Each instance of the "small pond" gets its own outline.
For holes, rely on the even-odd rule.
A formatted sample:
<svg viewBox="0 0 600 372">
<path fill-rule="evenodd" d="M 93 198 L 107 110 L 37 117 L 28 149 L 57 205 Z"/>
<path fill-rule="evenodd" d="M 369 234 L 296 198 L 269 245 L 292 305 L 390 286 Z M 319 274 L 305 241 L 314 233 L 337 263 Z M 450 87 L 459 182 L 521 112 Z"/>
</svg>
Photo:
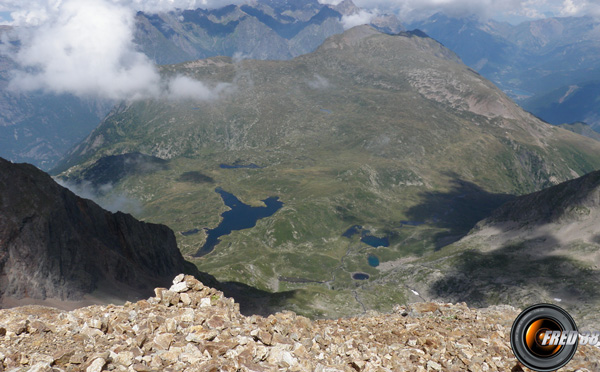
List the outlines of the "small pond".
<svg viewBox="0 0 600 372">
<path fill-rule="evenodd" d="M 370 278 L 369 274 L 360 272 L 357 272 L 352 274 L 352 278 L 356 280 L 366 280 Z"/>
<path fill-rule="evenodd" d="M 375 267 L 379 266 L 380 262 L 379 258 L 375 255 L 371 254 L 369 254 L 367 258 L 368 263 L 371 267 Z"/>
<path fill-rule="evenodd" d="M 196 228 L 186 231 L 180 233 L 184 236 L 196 235 L 195 234 L 199 233 L 200 230 Z"/>
</svg>

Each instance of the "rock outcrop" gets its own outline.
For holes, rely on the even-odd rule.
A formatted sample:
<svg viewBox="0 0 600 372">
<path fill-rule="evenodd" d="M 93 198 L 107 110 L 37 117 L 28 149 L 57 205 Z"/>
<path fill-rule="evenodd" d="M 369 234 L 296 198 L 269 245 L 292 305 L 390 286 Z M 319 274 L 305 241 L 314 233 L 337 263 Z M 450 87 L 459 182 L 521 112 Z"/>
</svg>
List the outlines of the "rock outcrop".
<svg viewBox="0 0 600 372">
<path fill-rule="evenodd" d="M 190 276 L 181 274 L 175 278 L 170 289 L 157 288 L 155 297 L 122 306 L 93 306 L 69 312 L 37 306 L 0 310 L 0 369 L 9 370 L 52 371 L 279 371 L 283 370 L 296 371 L 523 371 L 512 354 L 509 341 L 510 327 L 519 312 L 508 306 L 472 310 L 464 304 L 422 303 L 396 307 L 392 314 L 371 313 L 361 317 L 313 321 L 290 312 L 277 313 L 268 317 L 240 315 L 238 306 L 234 301 Z M 600 368 L 600 349 L 581 345 L 573 359 L 562 371 L 594 371 Z"/>
<path fill-rule="evenodd" d="M 173 276 L 184 270 L 184 260 L 177 247 L 174 233 L 166 226 L 140 222 L 128 214 L 107 212 L 90 200 L 82 199 L 58 184 L 48 175 L 29 164 L 14 164 L 0 158 L 0 295 L 20 298 L 27 297 L 35 299 L 56 298 L 63 300 L 79 299 L 82 295 L 100 288 L 118 288 L 119 293 L 128 289 L 148 297 L 154 287 L 169 282 Z"/>
</svg>

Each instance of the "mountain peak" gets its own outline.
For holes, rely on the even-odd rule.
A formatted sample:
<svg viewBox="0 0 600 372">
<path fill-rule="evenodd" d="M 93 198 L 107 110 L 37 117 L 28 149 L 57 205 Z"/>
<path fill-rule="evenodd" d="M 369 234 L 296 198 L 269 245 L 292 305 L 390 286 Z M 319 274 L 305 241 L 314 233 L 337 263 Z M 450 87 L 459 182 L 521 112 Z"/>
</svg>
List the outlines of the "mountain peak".
<svg viewBox="0 0 600 372">
<path fill-rule="evenodd" d="M 317 50 L 323 50 L 339 48 L 344 45 L 351 46 L 357 45 L 361 41 L 371 36 L 375 35 L 382 34 L 380 31 L 376 30 L 373 26 L 369 25 L 361 25 L 353 27 L 347 30 L 343 33 L 329 37 Z"/>
<path fill-rule="evenodd" d="M 346 16 L 358 13 L 361 9 L 355 5 L 352 0 L 344 0 L 338 4 L 334 6 L 332 6 L 333 9 L 337 11 L 341 14 L 345 16 Z"/>
</svg>

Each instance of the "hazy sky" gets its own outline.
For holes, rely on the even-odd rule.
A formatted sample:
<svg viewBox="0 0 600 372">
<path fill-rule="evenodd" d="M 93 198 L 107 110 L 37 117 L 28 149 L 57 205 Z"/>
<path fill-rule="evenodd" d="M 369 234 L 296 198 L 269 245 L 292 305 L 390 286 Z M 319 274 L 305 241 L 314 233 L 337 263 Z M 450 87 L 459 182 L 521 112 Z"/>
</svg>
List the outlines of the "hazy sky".
<svg viewBox="0 0 600 372">
<path fill-rule="evenodd" d="M 3 0 L 0 4 L 0 15 L 5 16 L 9 13 L 16 27 L 21 44 L 20 50 L 11 50 L 9 43 L 0 44 L 0 53 L 9 54 L 21 67 L 14 72 L 9 87 L 21 91 L 39 90 L 112 99 L 157 97 L 211 99 L 216 97 L 228 88 L 224 85 L 209 86 L 184 76 L 179 76 L 163 82 L 153 63 L 143 54 L 137 50 L 133 40 L 135 12 L 139 10 L 153 12 L 204 7 L 218 7 L 230 4 L 231 0 Z M 395 12 L 404 23 L 411 19 L 425 17 L 441 10 L 452 15 L 472 15 L 510 19 L 541 18 L 548 14 L 560 16 L 592 14 L 600 14 L 600 0 L 354 0 L 357 5 L 364 8 L 361 13 L 342 19 L 346 28 L 368 22 L 373 15 L 382 12 Z M 319 0 L 328 3 L 339 3 L 341 0 Z"/>
</svg>

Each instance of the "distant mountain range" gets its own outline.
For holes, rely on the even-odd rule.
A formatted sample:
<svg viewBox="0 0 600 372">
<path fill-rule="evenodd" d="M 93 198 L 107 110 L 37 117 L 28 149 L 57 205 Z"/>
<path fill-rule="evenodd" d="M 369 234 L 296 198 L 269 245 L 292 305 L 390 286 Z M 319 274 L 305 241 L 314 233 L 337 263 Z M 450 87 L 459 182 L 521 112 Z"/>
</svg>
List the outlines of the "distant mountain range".
<svg viewBox="0 0 600 372">
<path fill-rule="evenodd" d="M 241 5 L 231 5 L 216 9 L 202 9 L 178 11 L 156 14 L 138 13 L 136 20 L 137 24 L 136 43 L 141 46 L 141 50 L 158 64 L 170 64 L 216 56 L 232 56 L 237 55 L 241 58 L 264 60 L 268 59 L 285 60 L 314 51 L 327 37 L 344 31 L 343 17 L 358 13 L 360 9 L 353 4 L 351 0 L 346 0 L 335 6 L 325 5 L 316 0 L 303 1 L 263 0 L 254 3 Z M 383 32 L 396 33 L 405 30 L 398 19 L 392 15 L 381 15 L 373 19 L 371 23 Z"/>
<path fill-rule="evenodd" d="M 314 52 L 286 61 L 237 60 L 224 56 L 162 67 L 162 73 L 191 76 L 213 86 L 219 83 L 230 84 L 215 101 L 140 101 L 119 104 L 87 139 L 74 148 L 59 166 L 60 177 L 74 182 L 90 182 L 94 187 L 134 198 L 144 204 L 137 217 L 169 225 L 177 234 L 180 250 L 189 257 L 203 245 L 208 229 L 217 226 L 226 207 L 215 189 L 222 188 L 249 206 L 262 206 L 265 199 L 276 195 L 284 206 L 270 217 L 259 220 L 254 227 L 224 235 L 212 253 L 192 260 L 200 269 L 216 276 L 219 281 L 236 281 L 270 292 L 294 291 L 287 307 L 311 316 L 334 316 L 356 314 L 367 308 L 388 309 L 395 303 L 407 301 L 423 290 L 418 285 L 387 271 L 419 257 L 430 257 L 467 234 L 475 224 L 508 200 L 600 169 L 600 142 L 545 123 L 523 110 L 493 84 L 462 63 L 456 54 L 419 31 L 387 36 L 368 26 L 360 26 L 330 37 Z M 373 264 L 368 255 L 376 256 L 381 267 Z M 233 164 L 255 164 L 251 167 L 222 166 Z"/>
<path fill-rule="evenodd" d="M 156 14 L 137 13 L 135 40 L 141 51 L 158 64 L 177 63 L 219 55 L 258 59 L 288 59 L 315 50 L 327 37 L 344 31 L 343 16 L 354 14 L 360 10 L 350 0 L 346 0 L 336 6 L 324 5 L 315 0 L 307 1 L 279 1 L 263 0 L 249 5 L 231 6 L 210 10 L 198 9 Z M 67 94 L 61 95 L 34 93 L 21 94 L 8 91 L 7 87 L 11 72 L 17 65 L 8 57 L 0 54 L 0 156 L 19 162 L 27 161 L 45 170 L 51 169 L 66 151 L 90 133 L 110 110 L 114 102 L 91 99 L 83 100 Z M 382 15 L 372 19 L 372 24 L 383 32 L 396 33 L 404 30 L 399 20 L 393 15 Z M 7 33 L 11 27 L 0 26 L 0 33 Z M 19 40 L 11 40 L 17 45 Z"/>
<path fill-rule="evenodd" d="M 426 20 L 410 24 L 408 28 L 419 28 L 457 53 L 465 63 L 495 83 L 527 110 L 546 121 L 556 125 L 580 121 L 586 122 L 595 129 L 600 128 L 600 85 L 600 37 L 598 33 L 600 22 L 592 17 L 578 17 L 554 18 L 525 22 L 516 26 L 491 20 L 483 21 L 473 18 L 452 18 L 439 13 Z"/>
<path fill-rule="evenodd" d="M 592 129 L 599 129 L 600 62 L 597 51 L 600 43 L 597 33 L 598 23 L 591 17 L 557 18 L 528 22 L 515 26 L 501 22 L 450 18 L 440 13 L 426 20 L 408 25 L 408 29 L 419 28 L 456 52 L 465 63 L 495 83 L 527 110 L 553 124 L 580 121 L 588 123 Z M 335 6 L 325 5 L 316 1 L 274 1 L 263 0 L 245 5 L 231 5 L 217 9 L 181 10 L 157 14 L 137 13 L 135 41 L 141 51 L 158 64 L 179 63 L 219 55 L 234 56 L 238 59 L 272 59 L 285 60 L 313 51 L 329 36 L 343 32 L 346 20 L 361 11 L 350 0 L 346 0 Z M 47 170 L 51 169 L 67 150 L 91 132 L 109 111 L 113 103 L 79 99 L 72 96 L 35 93 L 22 95 L 5 90 L 15 63 L 5 56 L 0 57 L 0 155 L 15 161 L 27 161 Z M 382 32 L 394 34 L 405 29 L 395 15 L 381 15 L 370 20 L 372 25 Z M 0 32 L 6 32 L 11 28 L 3 27 Z"/>
</svg>

